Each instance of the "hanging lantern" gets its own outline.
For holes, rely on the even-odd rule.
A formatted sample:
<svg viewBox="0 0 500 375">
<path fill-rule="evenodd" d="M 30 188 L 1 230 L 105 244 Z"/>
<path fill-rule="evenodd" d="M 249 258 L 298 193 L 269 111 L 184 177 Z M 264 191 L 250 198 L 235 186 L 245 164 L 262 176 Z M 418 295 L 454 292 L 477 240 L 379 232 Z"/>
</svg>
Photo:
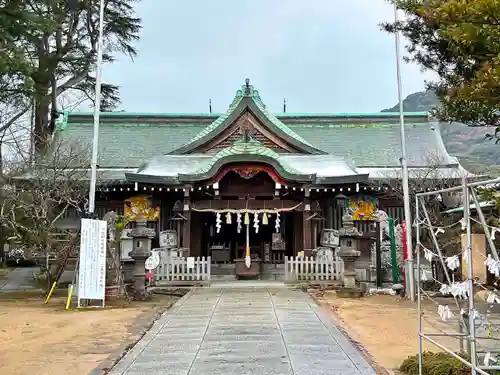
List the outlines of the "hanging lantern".
<svg viewBox="0 0 500 375">
<path fill-rule="evenodd" d="M 268 225 L 268 220 L 267 213 L 264 212 L 263 214 L 262 221 L 262 225 Z"/>
<path fill-rule="evenodd" d="M 250 223 L 250 219 L 248 211 L 247 213 L 246 211 L 244 219 L 244 223 L 245 225 L 249 225 Z"/>
<path fill-rule="evenodd" d="M 232 224 L 231 212 L 230 214 L 229 211 L 226 215 L 226 224 Z"/>
</svg>

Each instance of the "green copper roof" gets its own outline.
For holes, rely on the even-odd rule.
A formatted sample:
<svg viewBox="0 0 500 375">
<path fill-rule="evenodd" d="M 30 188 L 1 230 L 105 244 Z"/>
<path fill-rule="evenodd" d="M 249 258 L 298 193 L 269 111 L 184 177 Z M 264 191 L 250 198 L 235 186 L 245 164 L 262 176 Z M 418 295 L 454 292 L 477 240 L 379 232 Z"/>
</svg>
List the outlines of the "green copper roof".
<svg viewBox="0 0 500 375">
<path fill-rule="evenodd" d="M 238 155 L 253 156 L 263 156 L 277 161 L 285 171 L 291 174 L 301 174 L 297 171 L 284 163 L 280 160 L 280 154 L 267 147 L 263 146 L 261 142 L 252 138 L 248 139 L 243 138 L 234 142 L 231 146 L 223 149 L 217 153 L 209 163 L 198 170 L 195 174 L 201 174 L 206 173 L 216 164 L 222 159 Z"/>
<path fill-rule="evenodd" d="M 241 101 L 242 97 L 243 96 L 237 97 L 237 95 L 229 107 L 228 111 L 224 114 L 219 117 L 212 123 L 200 132 L 194 137 L 186 143 L 186 145 L 197 141 L 207 136 L 214 131 L 223 124 L 223 123 L 235 109 Z"/>
<path fill-rule="evenodd" d="M 236 94 L 227 112 L 205 128 L 181 147 L 177 150 L 180 154 L 191 148 L 190 146 L 203 143 L 203 139 L 208 140 L 214 137 L 228 125 L 227 122 L 235 119 L 235 115 L 239 115 L 237 111 L 245 109 L 246 105 L 243 107 L 245 99 L 250 99 L 256 107 L 268 121 L 280 131 L 300 144 L 307 146 L 308 148 L 315 149 L 312 145 L 279 120 L 279 119 L 268 111 L 260 96 L 259 92 L 249 83 L 249 79 L 247 79 L 246 84 L 242 86 L 240 90 L 237 90 Z"/>
<path fill-rule="evenodd" d="M 236 94 L 226 113 L 170 113 L 104 112 L 100 114 L 98 153 L 98 163 L 101 168 L 136 168 L 156 157 L 167 155 L 191 155 L 196 152 L 196 148 L 230 126 L 245 111 L 250 111 L 261 124 L 289 144 L 300 154 L 311 155 L 333 155 L 346 160 L 352 160 L 357 167 L 399 167 L 401 154 L 401 134 L 398 113 L 269 113 L 257 89 L 246 83 Z M 440 135 L 440 125 L 429 118 L 426 112 L 404 113 L 406 133 L 408 165 L 413 166 L 427 165 L 430 160 L 437 160 L 444 165 L 456 164 L 457 160 L 448 154 Z M 90 147 L 93 139 L 93 112 L 66 112 L 60 119 L 54 139 Z M 176 158 L 168 168 L 181 167 L 192 172 L 203 168 L 214 155 L 196 156 L 196 160 L 203 160 L 203 164 L 193 165 L 190 169 L 186 164 L 178 165 L 174 163 L 194 163 L 193 158 Z M 299 170 L 284 154 L 280 154 L 280 161 Z M 246 156 L 235 155 L 236 159 L 245 159 Z M 268 162 L 274 158 L 261 155 Z M 327 164 L 327 158 L 322 161 Z"/>
</svg>

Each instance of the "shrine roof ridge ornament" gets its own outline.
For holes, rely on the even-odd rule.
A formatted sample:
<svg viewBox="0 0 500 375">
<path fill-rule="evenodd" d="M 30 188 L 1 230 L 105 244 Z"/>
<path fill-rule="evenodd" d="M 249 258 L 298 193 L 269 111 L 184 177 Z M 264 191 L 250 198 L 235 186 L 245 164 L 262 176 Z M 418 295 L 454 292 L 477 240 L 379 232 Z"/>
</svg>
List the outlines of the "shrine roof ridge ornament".
<svg viewBox="0 0 500 375">
<path fill-rule="evenodd" d="M 232 104 L 233 104 L 243 97 L 250 97 L 254 99 L 256 101 L 265 109 L 266 107 L 261 98 L 258 90 L 255 89 L 253 85 L 250 84 L 250 79 L 246 77 L 245 84 L 241 86 L 241 89 L 237 90 L 236 93 L 235 97 Z"/>
</svg>

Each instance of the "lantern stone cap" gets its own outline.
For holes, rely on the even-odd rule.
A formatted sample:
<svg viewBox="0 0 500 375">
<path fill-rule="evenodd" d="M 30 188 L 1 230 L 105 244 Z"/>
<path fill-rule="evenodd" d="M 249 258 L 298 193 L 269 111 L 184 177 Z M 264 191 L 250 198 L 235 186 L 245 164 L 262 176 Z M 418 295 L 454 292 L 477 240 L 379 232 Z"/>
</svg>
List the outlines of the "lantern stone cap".
<svg viewBox="0 0 500 375">
<path fill-rule="evenodd" d="M 354 226 L 353 217 L 348 213 L 347 213 L 342 216 L 343 225 L 342 227 L 338 229 L 338 233 L 339 237 L 358 237 L 362 236 L 362 233 Z"/>
<path fill-rule="evenodd" d="M 342 258 L 356 258 L 360 256 L 361 256 L 361 251 L 355 249 L 349 248 L 341 248 L 337 255 L 341 257 Z"/>
<path fill-rule="evenodd" d="M 154 238 L 156 237 L 156 233 L 155 229 L 146 227 L 146 223 L 144 222 L 137 222 L 137 227 L 130 230 L 128 234 L 129 237 L 138 238 Z"/>
<path fill-rule="evenodd" d="M 143 247 L 137 247 L 139 248 L 135 248 L 127 254 L 135 260 L 142 261 L 140 260 L 145 261 L 150 255 L 151 257 L 152 252 Z"/>
</svg>

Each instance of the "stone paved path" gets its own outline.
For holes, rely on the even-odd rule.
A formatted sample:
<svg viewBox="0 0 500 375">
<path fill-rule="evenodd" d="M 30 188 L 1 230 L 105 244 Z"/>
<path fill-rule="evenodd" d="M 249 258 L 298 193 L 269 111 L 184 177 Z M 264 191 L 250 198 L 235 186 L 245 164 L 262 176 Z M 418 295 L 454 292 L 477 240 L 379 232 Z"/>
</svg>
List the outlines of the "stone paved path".
<svg viewBox="0 0 500 375">
<path fill-rule="evenodd" d="M 333 326 L 307 294 L 285 288 L 277 289 L 225 289 L 203 288 L 190 293 L 177 302 L 172 309 L 163 316 L 143 338 L 111 371 L 109 375 L 213 375 L 218 374 L 261 375 L 375 375 L 375 371 L 367 363 L 356 348 Z"/>
<path fill-rule="evenodd" d="M 0 281 L 1 285 L 0 286 L 0 292 L 8 292 L 23 291 L 38 290 L 34 285 L 34 279 L 33 274 L 39 271 L 39 267 L 19 267 L 11 271 L 5 281 Z"/>
</svg>

